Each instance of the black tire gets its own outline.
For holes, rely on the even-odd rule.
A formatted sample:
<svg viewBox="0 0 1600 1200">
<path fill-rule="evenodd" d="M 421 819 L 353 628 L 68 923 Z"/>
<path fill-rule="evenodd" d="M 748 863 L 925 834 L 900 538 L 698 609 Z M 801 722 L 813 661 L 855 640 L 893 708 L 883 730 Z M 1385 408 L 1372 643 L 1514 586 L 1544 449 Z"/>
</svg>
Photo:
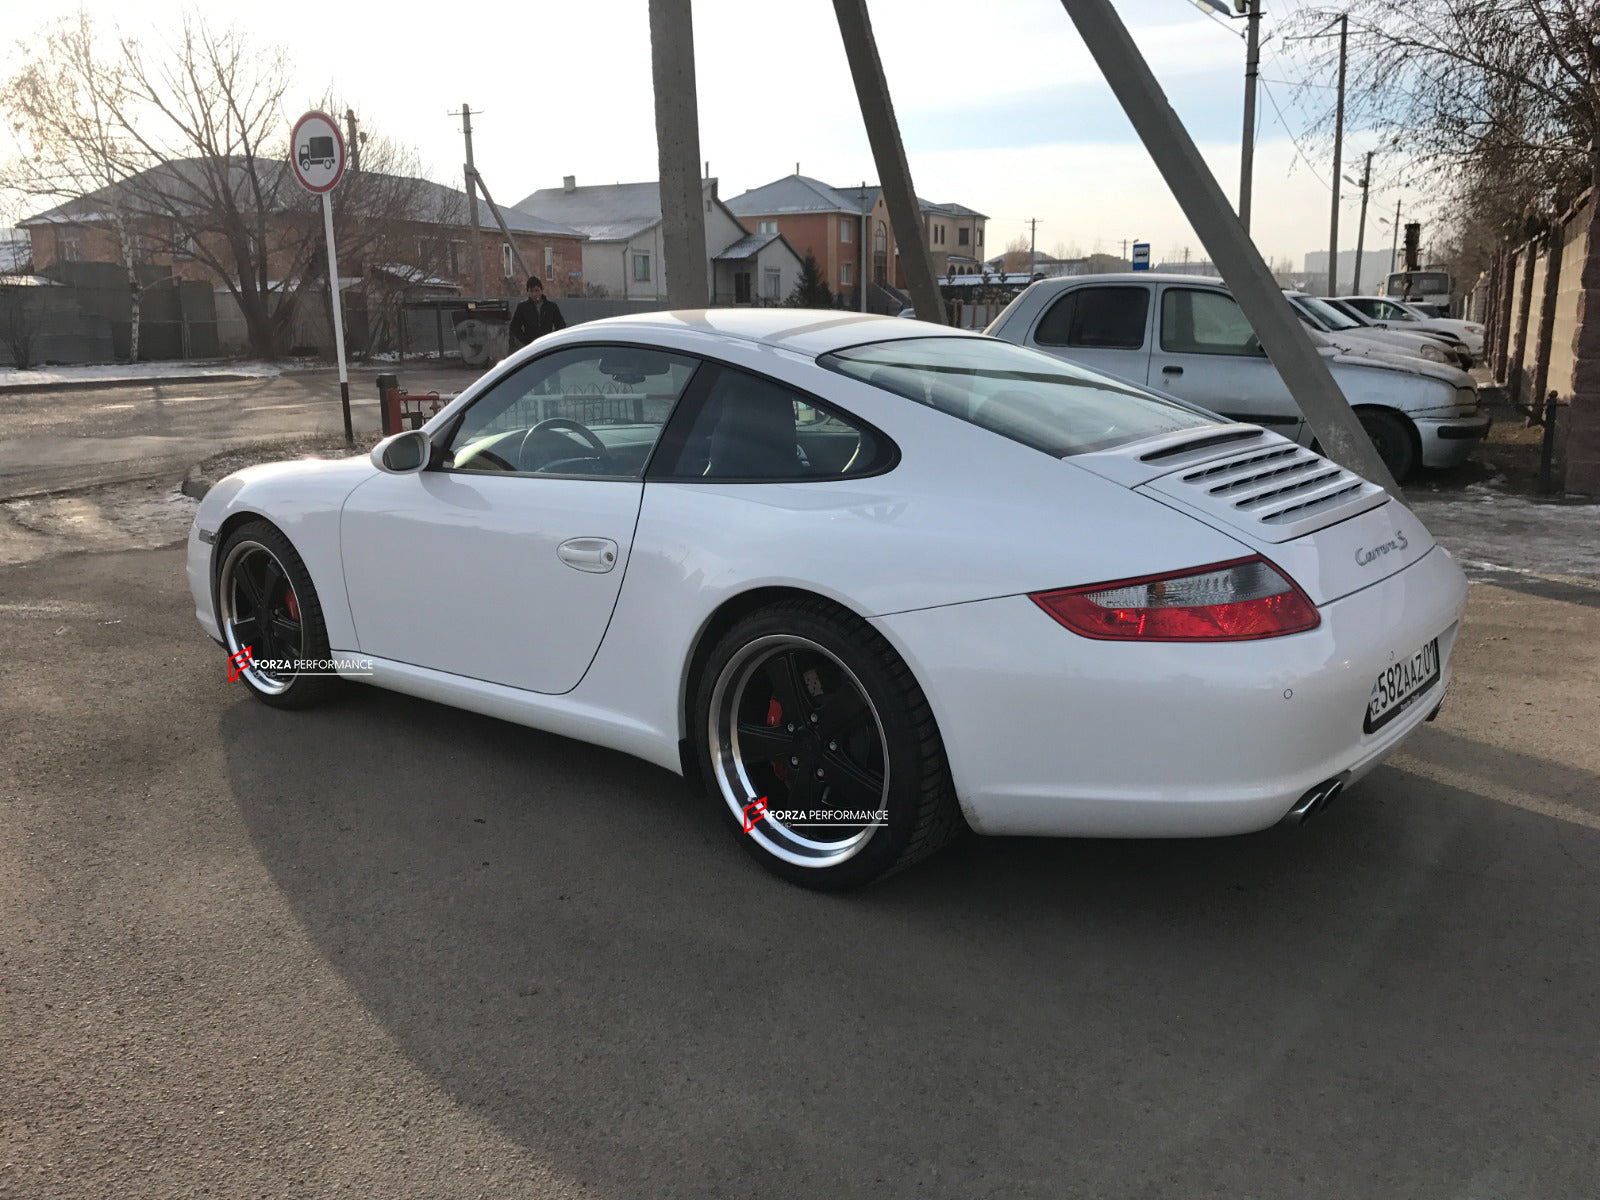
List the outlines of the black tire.
<svg viewBox="0 0 1600 1200">
<path fill-rule="evenodd" d="M 765 868 L 792 882 L 822 891 L 858 887 L 904 868 L 935 852 L 965 828 L 937 726 L 925 696 L 902 659 L 867 622 L 821 599 L 797 599 L 765 608 L 743 619 L 718 638 L 700 672 L 691 709 L 695 742 L 705 787 L 741 843 Z M 797 827 L 758 813 L 748 831 L 745 805 L 764 793 L 775 813 L 811 803 L 829 811 L 864 811 L 874 785 L 880 788 L 880 821 Z M 810 852 L 808 845 L 840 848 Z"/>
<path fill-rule="evenodd" d="M 1419 456 L 1418 438 L 1414 428 L 1406 418 L 1397 413 L 1379 409 L 1359 409 L 1357 415 L 1372 442 L 1397 483 L 1404 483 L 1415 470 Z"/>
<path fill-rule="evenodd" d="M 304 708 L 327 698 L 339 681 L 330 675 L 269 672 L 249 664 L 258 659 L 296 658 L 304 660 L 327 660 L 331 655 L 319 598 L 302 560 L 291 543 L 272 523 L 252 520 L 229 533 L 216 555 L 216 589 L 218 622 L 230 660 L 230 677 L 237 678 L 255 698 L 271 706 L 289 709 Z M 250 660 L 239 658 L 245 648 L 250 650 Z"/>
</svg>

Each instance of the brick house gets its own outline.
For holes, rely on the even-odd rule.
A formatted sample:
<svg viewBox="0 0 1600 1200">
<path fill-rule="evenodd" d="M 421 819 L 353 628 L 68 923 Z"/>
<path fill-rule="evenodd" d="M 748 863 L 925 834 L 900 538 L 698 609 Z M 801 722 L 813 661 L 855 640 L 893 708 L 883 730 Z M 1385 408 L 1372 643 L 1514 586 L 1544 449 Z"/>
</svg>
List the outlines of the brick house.
<svg viewBox="0 0 1600 1200">
<path fill-rule="evenodd" d="M 363 279 L 376 272 L 392 280 L 427 280 L 431 289 L 476 290 L 466 193 L 425 179 L 354 171 L 332 193 L 341 278 Z M 227 283 L 210 260 L 233 261 L 223 228 L 207 230 L 206 206 L 221 203 L 207 185 L 216 177 L 196 159 L 150 168 L 123 185 L 134 260 L 138 265 L 168 268 L 175 279 L 208 281 L 221 288 Z M 261 181 L 268 203 L 263 222 L 267 276 L 274 283 L 321 275 L 321 219 L 316 202 L 289 179 L 286 164 L 257 162 L 253 173 L 241 163 L 233 169 L 235 199 L 250 195 L 246 182 Z M 18 224 L 29 235 L 35 269 L 45 273 L 58 261 L 121 262 L 121 249 L 108 190 L 37 213 Z M 582 293 L 584 233 L 509 207 L 501 210 L 516 246 L 530 270 L 541 275 L 554 296 Z M 511 248 L 485 206 L 481 206 L 478 245 L 482 260 L 484 292 L 490 296 L 521 296 L 525 284 Z"/>
<path fill-rule="evenodd" d="M 881 190 L 877 185 L 833 186 L 796 173 L 744 193 L 728 201 L 728 207 L 744 222 L 762 232 L 781 233 L 800 255 L 813 254 L 843 308 L 861 308 L 861 281 L 902 290 L 906 286 L 891 222 Z M 958 204 L 935 204 L 919 199 L 919 211 L 937 275 L 976 273 L 981 266 L 985 215 Z M 905 299 L 894 293 L 869 289 L 866 308 L 882 312 L 896 312 Z"/>
</svg>

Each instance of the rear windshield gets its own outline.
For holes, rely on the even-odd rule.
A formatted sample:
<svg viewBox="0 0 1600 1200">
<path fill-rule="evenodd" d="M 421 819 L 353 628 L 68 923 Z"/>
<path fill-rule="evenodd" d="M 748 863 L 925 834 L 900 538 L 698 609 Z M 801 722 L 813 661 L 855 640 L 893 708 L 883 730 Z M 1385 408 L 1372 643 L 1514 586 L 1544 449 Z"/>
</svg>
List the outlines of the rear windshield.
<svg viewBox="0 0 1600 1200">
<path fill-rule="evenodd" d="M 990 338 L 927 337 L 868 344 L 819 357 L 818 364 L 1056 456 L 1079 454 L 1163 434 L 1215 424 L 1219 418 L 1074 366 L 1044 354 Z"/>
</svg>

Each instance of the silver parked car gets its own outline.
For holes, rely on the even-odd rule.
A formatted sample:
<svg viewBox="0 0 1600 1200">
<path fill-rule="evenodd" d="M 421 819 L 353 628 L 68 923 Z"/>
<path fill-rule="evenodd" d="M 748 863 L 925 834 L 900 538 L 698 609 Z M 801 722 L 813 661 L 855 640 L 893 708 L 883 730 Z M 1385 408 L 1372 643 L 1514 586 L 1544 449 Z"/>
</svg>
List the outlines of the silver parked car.
<svg viewBox="0 0 1600 1200">
<path fill-rule="evenodd" d="M 1313 437 L 1281 377 L 1267 358 L 1249 323 L 1222 281 L 1186 275 L 1130 272 L 1040 280 L 1032 284 L 989 326 L 987 333 L 1183 399 L 1233 419 L 1270 427 L 1304 444 Z M 1345 354 L 1314 330 L 1307 330 L 1396 480 L 1406 478 L 1419 466 L 1443 469 L 1459 465 L 1488 431 L 1490 419 L 1479 410 L 1476 388 L 1469 376 L 1451 366 L 1395 356 Z"/>
</svg>

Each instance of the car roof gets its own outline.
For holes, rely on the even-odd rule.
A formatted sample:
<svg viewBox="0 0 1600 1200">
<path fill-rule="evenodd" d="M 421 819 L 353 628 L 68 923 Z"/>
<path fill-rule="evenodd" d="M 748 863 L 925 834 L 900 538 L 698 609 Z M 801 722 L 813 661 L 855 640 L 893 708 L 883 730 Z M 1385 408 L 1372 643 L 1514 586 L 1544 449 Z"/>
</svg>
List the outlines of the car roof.
<svg viewBox="0 0 1600 1200">
<path fill-rule="evenodd" d="M 1124 272 L 1063 276 L 1038 280 L 1030 285 L 1030 289 L 1048 290 L 1088 283 L 1117 282 L 1121 283 L 1132 282 L 1194 283 L 1226 286 L 1224 280 L 1218 276 L 1193 274 L 1178 272 L 1130 271 Z"/>
<path fill-rule="evenodd" d="M 979 337 L 979 333 L 902 318 L 836 310 L 776 307 L 772 308 L 722 308 L 642 313 L 587 322 L 577 328 L 588 334 L 608 336 L 632 334 L 648 337 L 670 331 L 698 333 L 780 347 L 814 357 L 864 343 L 934 336 Z"/>
</svg>

